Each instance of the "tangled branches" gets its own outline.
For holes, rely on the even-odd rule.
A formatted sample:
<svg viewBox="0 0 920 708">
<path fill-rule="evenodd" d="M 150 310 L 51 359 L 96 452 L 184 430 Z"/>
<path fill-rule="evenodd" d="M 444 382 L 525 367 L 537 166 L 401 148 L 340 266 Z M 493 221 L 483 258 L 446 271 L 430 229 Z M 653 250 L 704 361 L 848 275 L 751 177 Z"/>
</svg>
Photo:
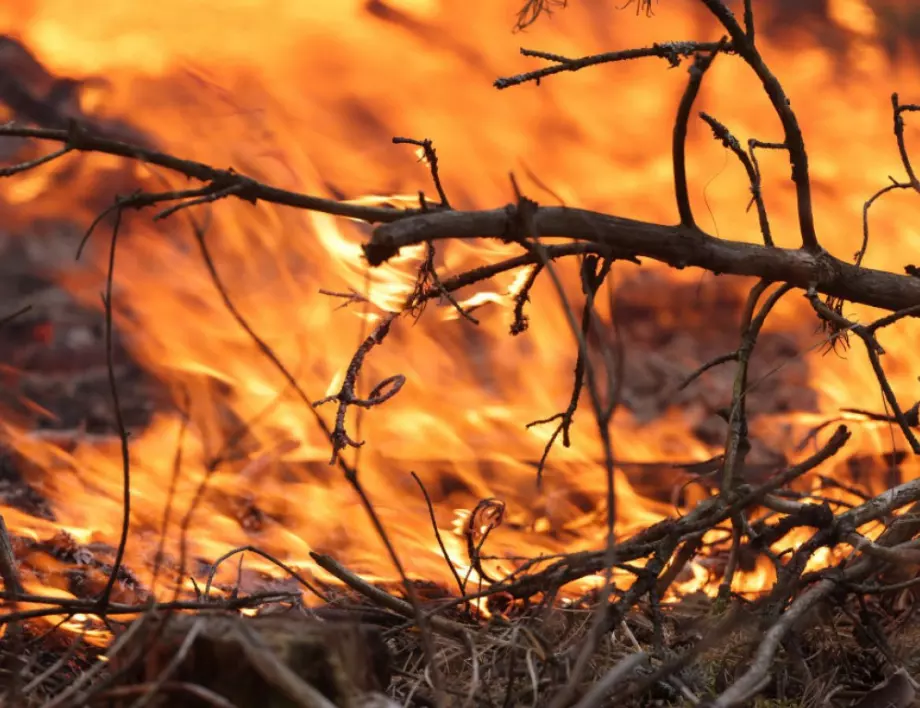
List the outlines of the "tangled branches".
<svg viewBox="0 0 920 708">
<path fill-rule="evenodd" d="M 194 180 L 198 186 L 163 192 L 140 192 L 118 198 L 88 229 L 86 239 L 108 215 L 156 207 L 155 220 L 228 199 L 270 203 L 363 221 L 376 226 L 363 248 L 369 266 L 379 266 L 409 246 L 424 246 L 427 254 L 419 269 L 415 287 L 398 310 L 383 315 L 352 356 L 338 391 L 318 401 L 310 400 L 278 358 L 234 308 L 201 232 L 196 232 L 202 256 L 230 312 L 301 397 L 331 443 L 331 458 L 355 489 L 399 572 L 408 601 L 394 597 L 362 580 L 324 555 L 312 560 L 355 591 L 420 627 L 432 683 L 439 696 L 445 690 L 433 639 L 444 636 L 468 649 L 476 627 L 471 610 L 489 597 L 522 602 L 555 597 L 565 586 L 589 576 L 604 576 L 583 641 L 556 655 L 547 651 L 544 664 L 563 661 L 572 668 L 562 684 L 548 688 L 535 681 L 529 697 L 559 708 L 574 703 L 601 639 L 622 624 L 631 608 L 645 601 L 655 623 L 652 646 L 619 662 L 587 692 L 584 701 L 599 700 L 641 665 L 651 665 L 654 676 L 680 687 L 675 658 L 667 652 L 660 627 L 661 600 L 713 531 L 729 531 L 728 560 L 720 588 L 720 603 L 732 601 L 732 581 L 744 552 L 769 559 L 779 580 L 759 606 L 763 638 L 747 671 L 714 700 L 717 706 L 738 705 L 762 689 L 778 650 L 803 615 L 827 598 L 860 591 L 871 576 L 911 555 L 920 523 L 906 514 L 873 541 L 860 529 L 920 503 L 920 481 L 906 482 L 847 510 L 783 498 L 790 485 L 838 452 L 847 443 L 849 432 L 841 426 L 814 455 L 754 486 L 744 476 L 745 460 L 751 445 L 746 408 L 749 362 L 761 331 L 778 300 L 795 289 L 803 292 L 833 339 L 853 333 L 863 341 L 886 402 L 913 452 L 920 452 L 915 434 L 917 406 L 904 410 L 884 373 L 877 330 L 920 313 L 920 278 L 862 267 L 869 242 L 868 211 L 877 198 L 896 189 L 920 190 L 904 139 L 904 117 L 920 108 L 892 97 L 895 139 L 907 178 L 889 185 L 865 202 L 862 245 L 851 264 L 824 251 L 814 213 L 807 152 L 798 119 L 782 86 L 765 61 L 756 42 L 752 2 L 746 1 L 741 23 L 721 0 L 701 0 L 725 34 L 718 42 L 677 41 L 577 58 L 526 49 L 523 54 L 548 62 L 543 68 L 496 80 L 500 90 L 605 63 L 657 58 L 676 68 L 689 59 L 687 86 L 676 112 L 671 145 L 675 201 L 681 221 L 676 225 L 651 223 L 581 209 L 539 206 L 512 183 L 515 201 L 498 209 L 467 211 L 453 209 L 442 182 L 432 141 L 396 137 L 393 142 L 418 146 L 429 167 L 438 202 L 429 202 L 420 190 L 417 208 L 399 209 L 324 198 L 280 189 L 242 174 L 92 134 L 75 122 L 66 130 L 4 125 L 0 136 L 54 142 L 60 146 L 44 156 L 4 168 L 0 174 L 10 176 L 40 167 L 73 152 L 100 153 L 145 162 Z M 525 562 L 504 578 L 483 567 L 483 545 L 505 512 L 499 500 L 486 500 L 472 513 L 466 532 L 468 566 L 484 583 L 476 592 L 467 592 L 469 576 L 455 575 L 461 596 L 434 606 L 418 596 L 362 486 L 357 469 L 343 461 L 343 450 L 364 444 L 347 426 L 349 408 L 375 409 L 398 395 L 407 379 L 397 372 L 372 385 L 367 395 L 358 394 L 363 365 L 401 320 L 420 315 L 426 302 L 443 297 L 474 327 L 479 322 L 454 298 L 455 291 L 522 267 L 532 268 L 514 301 L 513 335 L 526 331 L 525 305 L 537 279 L 550 278 L 560 295 L 577 349 L 572 393 L 562 412 L 536 422 L 558 424 L 540 463 L 542 469 L 557 437 L 568 446 L 580 400 L 586 397 L 605 448 L 608 535 L 605 549 Z M 602 351 L 604 373 L 589 355 L 588 339 L 598 320 L 594 303 L 619 259 L 638 263 L 648 257 L 677 268 L 696 267 L 715 273 L 757 277 L 740 322 L 738 347 L 701 367 L 692 380 L 719 365 L 734 364 L 735 371 L 717 493 L 680 518 L 667 519 L 627 539 L 615 537 L 613 418 L 622 379 L 622 356 Z M 704 232 L 694 217 L 687 180 L 686 134 L 708 67 L 727 58 L 743 61 L 760 81 L 782 128 L 781 140 L 740 142 L 717 117 L 698 112 L 715 137 L 745 168 L 761 232 L 763 245 L 724 240 Z M 799 247 L 786 250 L 775 245 L 755 150 L 785 151 L 796 196 Z M 472 238 L 501 240 L 522 249 L 516 257 L 447 277 L 436 271 L 436 242 Z M 43 605 L 42 609 L 3 614 L 0 623 L 65 611 L 109 614 L 141 612 L 108 602 L 127 534 L 129 481 L 125 434 L 125 524 L 116 564 L 101 600 L 83 604 L 27 595 L 8 580 L 5 600 Z M 574 308 L 555 270 L 556 260 L 578 258 L 583 304 Z M 892 313 L 864 326 L 841 315 L 844 301 L 872 305 Z M 770 548 L 798 527 L 816 531 L 788 557 L 782 558 Z M 808 563 L 821 548 L 847 553 L 836 568 L 806 573 Z M 566 3 L 528 2 L 517 22 L 523 29 L 552 6 Z M 613 581 L 614 568 L 634 575 L 626 591 Z M 334 422 L 330 426 L 317 410 L 326 403 L 336 403 Z M 111 344 L 111 263 L 106 306 Z M 8 552 L 0 572 L 13 579 Z M 770 521 L 753 517 L 763 508 L 771 512 Z M 550 236 L 566 239 L 566 243 L 544 243 Z M 116 226 L 110 254 L 114 261 Z M 444 619 L 448 610 L 461 618 Z M 242 600 L 226 608 L 247 606 Z"/>
</svg>

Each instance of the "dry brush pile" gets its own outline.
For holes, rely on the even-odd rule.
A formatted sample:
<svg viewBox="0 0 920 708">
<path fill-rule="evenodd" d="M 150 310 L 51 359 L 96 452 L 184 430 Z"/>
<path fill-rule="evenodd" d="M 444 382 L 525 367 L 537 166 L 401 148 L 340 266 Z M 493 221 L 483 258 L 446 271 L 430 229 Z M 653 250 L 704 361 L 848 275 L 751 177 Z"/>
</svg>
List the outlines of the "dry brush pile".
<svg viewBox="0 0 920 708">
<path fill-rule="evenodd" d="M 788 495 L 792 484 L 843 449 L 851 435 L 841 424 L 806 458 L 754 484 L 743 474 L 751 443 L 746 410 L 751 355 L 775 304 L 793 292 L 804 293 L 832 347 L 858 338 L 878 378 L 891 421 L 917 454 L 918 405 L 905 405 L 886 379 L 882 330 L 920 312 L 920 278 L 861 266 L 870 236 L 866 220 L 863 244 L 852 263 L 824 251 L 814 216 L 806 145 L 790 100 L 758 49 L 753 0 L 746 0 L 740 20 L 721 0 L 700 0 L 725 30 L 719 41 L 682 40 L 574 59 L 525 49 L 546 66 L 494 82 L 502 90 L 610 62 L 656 59 L 687 68 L 688 80 L 674 120 L 671 157 L 679 224 L 656 224 L 565 206 L 545 207 L 523 194 L 512 176 L 513 202 L 488 211 L 453 210 L 431 141 L 395 137 L 424 151 L 436 196 L 419 192 L 417 208 L 369 206 L 286 191 L 244 175 L 98 135 L 78 121 L 61 130 L 7 124 L 0 136 L 59 144 L 59 148 L 35 160 L 2 168 L 3 176 L 20 174 L 74 151 L 118 156 L 179 173 L 195 184 L 184 190 L 123 195 L 90 226 L 83 242 L 110 225 L 109 271 L 104 300 L 108 339 L 112 336 L 112 279 L 122 213 L 155 207 L 160 221 L 230 198 L 322 212 L 376 225 L 363 250 L 370 268 L 381 265 L 410 245 L 427 248 L 415 289 L 400 310 L 380 319 L 354 354 L 338 391 L 323 400 L 311 400 L 252 323 L 235 308 L 233 293 L 209 251 L 206 229 L 192 218 L 201 257 L 228 310 L 285 379 L 329 440 L 331 460 L 360 498 L 404 583 L 398 594 L 372 585 L 325 555 L 313 558 L 349 591 L 330 591 L 301 578 L 305 588 L 329 601 L 313 615 L 332 623 L 347 617 L 379 627 L 391 655 L 372 680 L 354 676 L 354 667 L 374 661 L 353 647 L 332 649 L 320 630 L 321 660 L 338 678 L 320 691 L 321 676 L 296 671 L 242 622 L 220 630 L 195 622 L 207 613 L 291 603 L 291 597 L 242 595 L 226 600 L 209 600 L 206 587 L 197 601 L 119 605 L 110 601 L 127 541 L 131 470 L 115 375 L 110 380 L 116 425 L 122 438 L 125 524 L 108 583 L 99 597 L 73 601 L 24 594 L 6 533 L 0 555 L 7 643 L 17 641 L 17 622 L 64 612 L 99 615 L 114 623 L 141 616 L 109 646 L 107 661 L 94 664 L 66 687 L 33 666 L 8 691 L 17 700 L 58 706 L 123 701 L 149 705 L 163 695 L 193 695 L 205 705 L 256 705 L 226 674 L 229 661 L 244 661 L 291 706 L 358 705 L 357 693 L 388 688 L 394 698 L 410 704 L 593 706 L 615 701 L 734 706 L 764 695 L 784 706 L 841 699 L 861 687 L 863 705 L 909 705 L 914 695 L 910 621 L 889 622 L 881 608 L 915 582 L 902 568 L 918 561 L 920 480 L 910 481 L 849 508 Z M 501 504 L 487 500 L 473 513 L 467 532 L 469 562 L 488 582 L 474 588 L 458 574 L 454 593 L 430 598 L 408 576 L 346 451 L 363 444 L 347 425 L 349 409 L 383 407 L 405 384 L 401 373 L 359 388 L 363 363 L 397 326 L 420 314 L 426 302 L 445 299 L 475 324 L 452 293 L 504 272 L 529 267 L 529 276 L 515 303 L 514 336 L 527 331 L 530 289 L 539 278 L 556 286 L 578 352 L 571 397 L 556 415 L 537 423 L 555 426 L 540 466 L 556 444 L 567 444 L 576 409 L 587 407 L 604 447 L 608 513 L 606 548 L 522 564 L 511 577 L 490 578 L 480 562 L 491 525 L 501 522 Z M 645 260 L 757 278 L 743 309 L 736 348 L 705 364 L 685 385 L 716 367 L 734 367 L 733 397 L 726 407 L 724 451 L 712 464 L 718 473 L 718 492 L 689 512 L 622 539 L 615 536 L 615 429 L 611 423 L 620 398 L 622 356 L 615 348 L 589 357 L 588 335 L 597 322 L 595 302 L 615 262 Z M 703 120 L 747 173 L 762 237 L 760 245 L 724 240 L 702 231 L 691 208 L 686 165 L 687 128 L 690 120 Z M 716 61 L 744 61 L 768 97 L 783 129 L 776 140 L 741 143 L 718 117 L 693 111 L 708 68 Z M 778 248 L 761 191 L 757 152 L 765 149 L 787 153 L 797 201 L 799 248 Z M 720 550 L 727 559 L 715 602 L 663 604 L 661 600 L 716 526 L 727 530 Z M 442 276 L 436 268 L 437 245 L 453 239 L 497 239 L 520 247 L 519 256 L 463 273 Z M 732 580 L 745 556 L 769 557 L 779 580 L 764 597 L 751 603 L 731 595 Z M 151 640 L 169 646 L 173 656 L 137 674 L 138 640 L 158 625 L 160 614 L 187 609 L 174 644 L 158 629 Z M 870 198 L 865 209 L 889 191 L 920 191 L 904 136 L 904 121 L 920 107 L 902 102 L 892 96 L 894 135 L 905 174 Z M 210 685 L 182 676 L 184 659 L 203 641 L 233 643 Z M 564 607 L 555 600 L 562 586 L 594 574 L 607 578 L 598 591 Z M 556 265 L 567 258 L 579 261 L 582 291 L 578 303 L 563 286 Z M 850 321 L 842 314 L 845 303 L 868 304 L 891 313 L 869 324 Z M 841 564 L 806 573 L 808 561 L 822 548 L 850 549 Z M 795 528 L 814 529 L 809 541 L 783 556 L 770 550 Z M 557 3 L 529 2 L 518 20 L 524 26 Z M 635 575 L 628 591 L 614 589 L 610 577 L 615 566 Z M 879 521 L 886 527 L 873 541 L 859 531 Z M 486 597 L 493 614 L 486 622 L 477 608 Z"/>
</svg>

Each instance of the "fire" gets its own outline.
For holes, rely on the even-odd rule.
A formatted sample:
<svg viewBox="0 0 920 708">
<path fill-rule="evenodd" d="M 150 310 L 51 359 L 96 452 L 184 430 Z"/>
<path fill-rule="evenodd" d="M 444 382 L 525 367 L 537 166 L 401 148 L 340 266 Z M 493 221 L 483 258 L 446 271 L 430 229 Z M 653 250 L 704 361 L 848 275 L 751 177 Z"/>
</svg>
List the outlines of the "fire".
<svg viewBox="0 0 920 708">
<path fill-rule="evenodd" d="M 461 3 L 380 0 L 112 3 L 88 0 L 76 15 L 64 0 L 33 0 L 0 8 L 0 31 L 20 39 L 56 76 L 106 78 L 80 94 L 84 111 L 129 124 L 165 152 L 241 171 L 280 188 L 324 196 L 416 206 L 419 187 L 432 199 L 426 167 L 410 147 L 391 145 L 394 134 L 431 138 L 438 149 L 442 178 L 455 207 L 491 207 L 510 200 L 509 172 L 537 175 L 553 196 L 525 177 L 521 185 L 533 198 L 668 223 L 675 222 L 668 137 L 686 72 L 652 61 L 604 66 L 497 93 L 490 81 L 531 66 L 516 53 L 520 44 L 573 56 L 673 39 L 713 39 L 714 23 L 683 5 L 662 7 L 653 20 L 615 9 L 616 3 L 577 3 L 519 35 L 509 32 L 518 1 Z M 158 596 L 192 588 L 187 578 L 235 546 L 255 545 L 303 572 L 326 578 L 309 553 L 328 552 L 370 581 L 392 582 L 396 574 L 352 489 L 328 463 L 331 447 L 304 405 L 228 312 L 204 267 L 192 236 L 193 220 L 201 227 L 232 301 L 315 401 L 336 390 L 359 342 L 379 318 L 398 309 L 412 289 L 423 250 L 406 251 L 384 267 L 368 270 L 360 255 L 367 227 L 327 215 L 227 200 L 154 222 L 147 213 L 126 217 L 115 273 L 115 321 L 134 358 L 172 394 L 172 400 L 131 436 L 132 513 L 127 565 L 140 588 L 151 588 L 159 566 Z M 360 477 L 412 578 L 453 583 L 435 538 L 424 501 L 409 473 L 415 470 L 433 497 L 439 530 L 459 573 L 476 581 L 460 530 L 479 500 L 494 497 L 506 503 L 505 519 L 487 540 L 490 570 L 508 572 L 517 558 L 599 548 L 605 539 L 603 453 L 587 408 L 578 414 L 571 448 L 554 447 L 542 489 L 536 489 L 534 466 L 553 428 L 523 425 L 564 409 L 570 394 L 575 342 L 546 278 L 533 291 L 527 334 L 508 336 L 512 306 L 527 274 L 513 271 L 460 298 L 481 323 L 474 327 L 446 303 L 430 306 L 417 323 L 401 317 L 387 341 L 368 356 L 360 377 L 361 392 L 395 373 L 407 377 L 400 394 L 348 424 L 368 443 L 360 450 Z M 831 2 L 830 27 L 859 30 L 845 56 L 810 40 L 791 50 L 782 33 L 761 40 L 803 123 L 810 154 L 820 239 L 837 256 L 848 257 L 860 247 L 862 202 L 900 168 L 890 128 L 890 91 L 920 97 L 915 63 L 893 62 L 863 16 L 874 16 L 868 1 Z M 3 423 L 3 438 L 30 464 L 28 480 L 52 506 L 53 522 L 7 507 L 2 512 L 15 535 L 41 542 L 63 531 L 90 549 L 113 547 L 121 527 L 121 469 L 117 440 L 60 448 L 14 424 Z M 110 158 L 78 155 L 0 182 L 3 216 L 23 234 L 39 219 L 62 219 L 86 226 L 117 190 L 188 188 L 172 175 Z M 806 354 L 807 388 L 818 394 L 815 408 L 753 418 L 754 436 L 785 452 L 842 407 L 882 411 L 876 379 L 860 351 L 824 356 L 804 300 L 792 293 L 766 328 L 795 337 Z M 691 123 L 690 176 L 694 206 L 703 227 L 726 238 L 758 239 L 745 173 L 699 123 Z M 615 418 L 614 447 L 619 461 L 672 463 L 708 460 L 720 450 L 692 432 L 707 412 L 675 403 L 648 421 L 622 405 Z M 700 101 L 738 136 L 777 140 L 780 127 L 744 64 L 720 56 L 704 86 Z M 867 265 L 901 271 L 920 238 L 920 208 L 906 196 L 896 195 L 873 208 Z M 669 480 L 660 480 L 658 498 L 640 492 L 624 469 L 616 469 L 618 534 L 628 534 L 673 514 Z M 887 372 L 903 401 L 916 396 L 916 323 L 904 322 L 882 334 Z M 60 267 L 53 277 L 80 301 L 97 308 L 109 238 L 103 229 L 93 237 L 86 265 Z M 795 219 L 786 159 L 766 155 L 764 189 L 779 244 L 791 245 Z M 517 254 L 512 245 L 470 242 L 438 246 L 439 272 L 453 273 Z M 904 445 L 888 424 L 858 421 L 847 454 L 873 458 Z M 59 561 L 35 550 L 25 568 L 27 587 L 37 593 L 69 592 Z M 759 564 L 736 577 L 735 590 L 754 593 L 773 582 L 772 566 Z M 694 563 L 681 589 L 715 589 L 704 569 Z M 277 566 L 250 553 L 245 571 L 283 577 Z M 670 284 L 709 283 L 713 276 L 668 270 Z M 649 326 L 678 330 L 682 325 L 663 307 Z M 228 561 L 216 574 L 219 585 L 237 582 L 237 563 Z M 636 267 L 619 264 L 615 280 L 627 294 Z M 819 472 L 845 480 L 847 460 L 839 457 Z M 886 482 L 880 463 L 862 481 L 877 490 Z M 577 273 L 561 268 L 572 293 L 578 293 Z M 870 310 L 852 305 L 846 315 L 866 320 Z M 755 383 L 751 396 L 775 386 L 769 378 Z M 904 479 L 917 476 L 910 460 L 899 468 Z M 179 578 L 177 559 L 185 555 L 189 565 Z M 573 593 L 598 584 L 589 577 Z"/>
</svg>

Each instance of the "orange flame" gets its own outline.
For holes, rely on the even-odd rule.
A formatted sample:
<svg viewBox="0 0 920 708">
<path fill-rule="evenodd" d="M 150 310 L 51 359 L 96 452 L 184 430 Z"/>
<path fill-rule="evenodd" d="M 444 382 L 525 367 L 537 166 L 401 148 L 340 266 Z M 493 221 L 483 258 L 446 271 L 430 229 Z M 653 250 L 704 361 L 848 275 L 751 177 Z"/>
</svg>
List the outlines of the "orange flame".
<svg viewBox="0 0 920 708">
<path fill-rule="evenodd" d="M 432 138 L 438 150 L 443 180 L 456 207 L 491 207 L 510 200 L 508 170 L 531 173 L 568 204 L 669 223 L 675 220 L 667 139 L 686 73 L 653 60 L 600 67 L 497 93 L 491 80 L 532 66 L 516 52 L 520 43 L 573 56 L 673 39 L 711 39 L 718 31 L 707 15 L 668 5 L 652 20 L 599 3 L 576 3 L 518 36 L 508 32 L 517 2 L 454 3 L 431 0 L 380 0 L 111 3 L 88 0 L 77 14 L 64 0 L 33 0 L 0 8 L 0 31 L 19 37 L 54 74 L 107 79 L 82 95 L 84 111 L 129 122 L 168 152 L 246 173 L 279 187 L 325 196 L 348 194 L 356 203 L 418 204 L 418 188 L 431 192 L 426 169 L 409 148 L 390 144 L 393 134 Z M 306 409 L 225 308 L 193 244 L 190 221 L 207 222 L 207 242 L 234 303 L 315 401 L 336 390 L 359 341 L 384 313 L 397 311 L 413 288 L 422 249 L 409 249 L 383 267 L 368 270 L 360 254 L 367 227 L 326 215 L 227 200 L 156 223 L 146 214 L 128 219 L 119 249 L 115 295 L 117 325 L 136 360 L 171 392 L 182 413 L 164 408 L 131 437 L 133 496 L 127 564 L 141 586 L 151 587 L 166 503 L 173 498 L 163 554 L 173 565 L 157 593 L 191 585 L 176 575 L 184 520 L 187 558 L 208 563 L 235 546 L 254 544 L 290 565 L 324 578 L 309 553 L 329 552 L 370 581 L 393 581 L 396 576 L 354 492 L 328 463 L 329 444 Z M 401 318 L 386 343 L 368 357 L 360 378 L 361 391 L 396 373 L 408 379 L 399 394 L 361 419 L 360 478 L 413 578 L 452 583 L 410 471 L 417 471 L 434 499 L 439 530 L 459 574 L 472 574 L 461 529 L 479 500 L 495 496 L 506 504 L 505 517 L 486 542 L 491 572 L 509 572 L 519 558 L 601 547 L 605 537 L 603 451 L 586 409 L 578 415 L 571 448 L 554 448 L 542 491 L 534 487 L 534 468 L 552 428 L 523 424 L 563 409 L 570 395 L 575 343 L 549 282 L 537 281 L 526 335 L 508 337 L 513 300 L 528 274 L 513 271 L 458 299 L 481 320 L 477 328 L 448 306 L 430 308 L 416 325 Z M 846 258 L 859 247 L 862 202 L 900 168 L 890 129 L 890 91 L 920 98 L 916 63 L 890 62 L 866 0 L 833 1 L 828 26 L 852 33 L 846 59 L 819 44 L 766 36 L 760 40 L 798 110 L 809 146 L 819 234 L 826 248 Z M 53 522 L 7 507 L 2 512 L 17 536 L 43 541 L 64 530 L 80 545 L 115 545 L 121 524 L 121 471 L 117 443 L 83 443 L 68 452 L 10 423 L 2 423 L 4 438 L 31 465 L 30 482 L 52 506 Z M 105 157 L 81 154 L 0 183 L 5 212 L 21 232 L 42 217 L 90 223 L 100 193 L 110 194 L 130 178 L 152 190 L 186 186 L 172 175 Z M 755 436 L 783 451 L 842 407 L 882 409 L 872 369 L 855 350 L 845 358 L 823 356 L 805 303 L 791 294 L 766 328 L 798 338 L 817 408 L 754 419 Z M 690 171 L 694 209 L 702 225 L 725 238 L 757 240 L 746 175 L 699 124 L 692 124 Z M 720 451 L 691 432 L 705 412 L 674 404 L 649 422 L 621 407 L 614 422 L 615 455 L 631 463 L 703 461 Z M 699 100 L 738 136 L 777 139 L 779 125 L 746 66 L 731 58 L 717 59 Z M 900 271 L 920 240 L 917 202 L 895 196 L 874 208 L 867 265 Z M 675 513 L 662 479 L 660 499 L 640 493 L 620 466 L 616 471 L 618 534 L 627 534 Z M 779 243 L 792 246 L 796 220 L 785 157 L 764 156 L 764 190 Z M 891 383 L 902 397 L 915 396 L 916 323 L 905 322 L 882 335 Z M 439 247 L 439 269 L 452 274 L 516 254 L 514 245 L 460 241 Z M 77 298 L 96 307 L 107 247 L 100 232 L 90 250 L 95 268 L 62 268 L 55 278 Z M 887 424 L 859 421 L 847 453 L 874 456 L 904 446 Z M 37 592 L 68 592 L 48 554 L 28 565 L 27 586 Z M 735 590 L 752 593 L 772 583 L 771 566 L 760 564 L 736 577 Z M 714 588 L 704 568 L 692 563 L 681 590 Z M 280 578 L 282 571 L 265 559 L 246 556 L 246 570 Z M 679 331 L 682 323 L 662 308 L 653 326 Z M 226 563 L 217 575 L 218 583 L 236 583 L 237 565 Z M 698 282 L 700 273 L 667 271 L 671 283 Z M 846 460 L 825 464 L 822 474 L 844 476 Z M 525 179 L 523 188 L 540 201 L 556 200 Z M 561 265 L 565 283 L 578 293 L 577 273 Z M 754 382 L 751 397 L 775 385 L 767 378 Z M 870 310 L 852 305 L 846 314 L 866 320 Z M 356 294 L 350 305 L 320 291 Z M 885 481 L 877 469 L 868 481 L 876 492 Z M 635 266 L 617 265 L 617 277 L 630 277 Z M 902 465 L 901 476 L 917 476 L 913 462 Z M 598 584 L 588 577 L 573 593 Z"/>
</svg>

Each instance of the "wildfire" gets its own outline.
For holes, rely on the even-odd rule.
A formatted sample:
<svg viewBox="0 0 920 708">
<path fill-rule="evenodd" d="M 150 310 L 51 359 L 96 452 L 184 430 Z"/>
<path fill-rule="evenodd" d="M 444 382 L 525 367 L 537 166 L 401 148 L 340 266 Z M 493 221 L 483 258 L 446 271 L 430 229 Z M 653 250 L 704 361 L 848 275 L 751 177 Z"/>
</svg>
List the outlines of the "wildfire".
<svg viewBox="0 0 920 708">
<path fill-rule="evenodd" d="M 236 170 L 283 189 L 371 204 L 417 205 L 419 187 L 431 198 L 427 169 L 410 147 L 391 144 L 394 134 L 431 138 L 439 151 L 441 178 L 456 208 L 487 208 L 510 200 L 509 170 L 532 198 L 667 223 L 675 222 L 668 139 L 686 72 L 655 60 L 597 68 L 498 93 L 491 80 L 531 67 L 518 53 L 519 44 L 574 56 L 683 38 L 718 39 L 712 21 L 675 2 L 648 18 L 616 10 L 617 3 L 577 3 L 519 35 L 509 31 L 519 1 L 458 3 L 423 0 L 108 3 L 88 0 L 77 14 L 64 0 L 35 0 L 0 8 L 0 31 L 21 41 L 53 75 L 96 80 L 79 94 L 83 112 L 130 126 L 164 152 Z M 192 229 L 200 228 L 234 304 L 315 402 L 338 389 L 357 346 L 379 319 L 399 309 L 413 289 L 424 249 L 407 250 L 381 268 L 368 269 L 360 253 L 368 228 L 346 219 L 271 205 L 224 201 L 154 222 L 148 213 L 127 216 L 120 238 L 114 290 L 115 323 L 134 359 L 171 394 L 172 402 L 131 434 L 132 514 L 126 564 L 137 586 L 117 589 L 123 599 L 143 589 L 194 591 L 190 577 L 234 547 L 255 545 L 306 574 L 328 579 L 309 554 L 330 553 L 369 581 L 393 582 L 397 577 L 353 489 L 329 463 L 330 445 L 302 401 L 228 312 L 197 251 Z M 564 409 L 570 395 L 576 345 L 550 282 L 539 281 L 532 292 L 527 333 L 509 336 L 515 299 L 528 275 L 519 271 L 496 276 L 488 288 L 461 292 L 460 306 L 475 309 L 476 326 L 446 302 L 429 306 L 417 322 L 401 317 L 386 342 L 367 357 L 358 383 L 363 393 L 397 373 L 407 380 L 398 395 L 349 424 L 365 442 L 358 465 L 364 486 L 413 578 L 453 584 L 412 471 L 432 495 L 438 528 L 458 572 L 478 583 L 462 531 L 481 499 L 504 502 L 503 522 L 488 533 L 486 566 L 495 576 L 512 571 L 519 559 L 603 547 L 606 531 L 603 450 L 587 408 L 578 414 L 570 448 L 553 448 L 540 490 L 534 472 L 553 426 L 524 426 Z M 890 61 L 869 2 L 833 2 L 827 25 L 849 37 L 846 50 L 809 39 L 766 36 L 764 50 L 791 96 L 808 139 L 821 243 L 840 258 L 860 248 L 863 203 L 900 165 L 890 130 L 890 91 L 920 98 L 916 64 Z M 122 524 L 120 442 L 92 440 L 64 448 L 32 433 L 25 424 L 1 423 L 5 442 L 28 462 L 27 481 L 51 505 L 49 519 L 7 505 L 1 511 L 15 536 L 34 541 L 23 564 L 27 589 L 42 594 L 73 592 L 65 570 L 90 558 L 55 559 L 41 544 L 62 533 L 109 562 Z M 702 462 L 720 453 L 720 444 L 695 432 L 713 413 L 691 396 L 648 414 L 641 398 L 623 401 L 614 418 L 618 534 L 629 534 L 675 513 L 668 464 Z M 789 295 L 766 328 L 794 340 L 798 350 L 770 362 L 774 371 L 754 383 L 750 399 L 774 390 L 788 367 L 804 367 L 798 388 L 815 392 L 814 405 L 753 416 L 753 436 L 772 449 L 787 451 L 842 408 L 884 411 L 874 374 L 862 354 L 826 355 L 802 297 Z M 93 155 L 73 155 L 0 183 L 3 219 L 23 237 L 40 221 L 61 220 L 84 229 L 117 192 L 188 188 L 184 182 L 159 170 Z M 705 228 L 725 238 L 757 240 L 747 177 L 701 122 L 691 122 L 690 195 Z M 699 100 L 737 135 L 775 141 L 780 127 L 764 98 L 743 63 L 719 57 Z M 830 477 L 878 491 L 888 483 L 882 455 L 904 446 L 888 424 L 857 419 L 847 455 L 818 470 Z M 870 212 L 873 235 L 865 264 L 901 272 L 920 240 L 920 208 L 896 195 Z M 58 266 L 53 278 L 79 301 L 98 309 L 109 239 L 102 230 L 93 237 L 85 264 Z M 786 157 L 763 156 L 764 188 L 779 245 L 792 245 L 795 215 Z M 883 332 L 888 377 L 901 398 L 917 397 L 914 321 Z M 471 241 L 438 246 L 438 271 L 449 275 L 519 253 L 512 245 Z M 714 286 L 710 276 L 643 265 L 642 270 L 686 292 Z M 735 590 L 755 593 L 774 582 L 772 565 L 759 563 L 736 576 Z M 662 294 L 652 321 L 632 325 L 673 333 L 685 326 Z M 703 557 L 678 584 L 681 592 L 716 589 Z M 616 265 L 616 299 L 644 286 L 635 265 Z M 249 576 L 285 576 L 271 561 L 249 554 L 243 564 Z M 216 573 L 219 588 L 238 583 L 238 565 L 228 561 Z M 570 293 L 580 293 L 577 271 L 560 268 Z M 901 481 L 917 477 L 917 464 L 909 459 L 900 465 Z M 652 484 L 634 469 L 658 463 Z M 722 325 L 737 330 L 737 315 L 728 307 Z M 853 305 L 845 314 L 865 320 L 871 311 Z M 598 584 L 591 577 L 572 589 L 574 596 Z M 606 323 L 612 315 L 605 295 L 599 309 Z M 676 361 L 688 373 L 703 361 Z M 800 544 L 806 535 L 786 537 L 784 547 Z"/>
</svg>

